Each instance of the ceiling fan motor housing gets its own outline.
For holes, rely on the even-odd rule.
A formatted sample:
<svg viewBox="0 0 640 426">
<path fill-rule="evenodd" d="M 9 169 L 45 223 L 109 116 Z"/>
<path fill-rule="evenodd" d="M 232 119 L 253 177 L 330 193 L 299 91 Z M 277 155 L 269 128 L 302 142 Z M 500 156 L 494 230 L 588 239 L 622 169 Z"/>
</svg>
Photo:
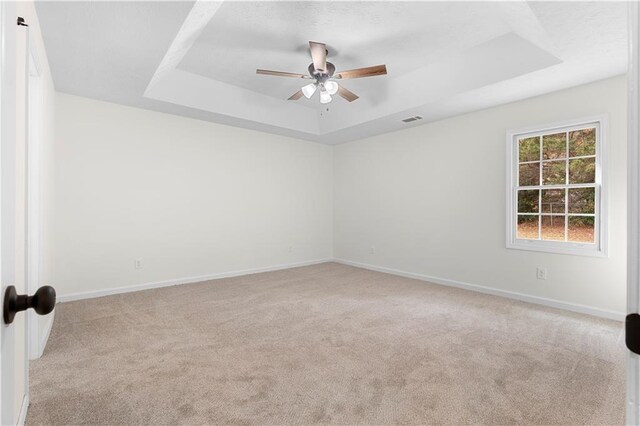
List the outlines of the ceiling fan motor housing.
<svg viewBox="0 0 640 426">
<path fill-rule="evenodd" d="M 308 70 L 310 75 L 315 78 L 318 83 L 323 83 L 327 80 L 332 77 L 335 72 L 335 67 L 331 62 L 326 62 L 326 70 L 323 72 L 316 71 L 313 63 L 309 64 Z"/>
</svg>

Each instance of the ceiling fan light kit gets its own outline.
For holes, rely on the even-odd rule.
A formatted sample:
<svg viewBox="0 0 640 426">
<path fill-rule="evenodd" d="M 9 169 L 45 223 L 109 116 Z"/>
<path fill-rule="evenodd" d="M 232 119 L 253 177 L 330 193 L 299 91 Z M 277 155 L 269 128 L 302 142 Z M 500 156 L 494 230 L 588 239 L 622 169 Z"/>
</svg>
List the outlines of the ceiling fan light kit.
<svg viewBox="0 0 640 426">
<path fill-rule="evenodd" d="M 304 86 L 298 91 L 288 98 L 290 100 L 298 100 L 303 96 L 309 99 L 319 90 L 320 104 L 326 104 L 332 101 L 332 95 L 338 94 L 350 103 L 359 98 L 355 94 L 337 83 L 335 80 L 341 80 L 383 75 L 387 74 L 386 65 L 380 65 L 339 72 L 335 73 L 335 66 L 331 63 L 326 61 L 328 52 L 324 43 L 309 41 L 310 50 L 312 61 L 308 68 L 309 75 L 260 69 L 255 70 L 257 74 L 307 79 L 312 79 L 316 81 Z"/>
</svg>

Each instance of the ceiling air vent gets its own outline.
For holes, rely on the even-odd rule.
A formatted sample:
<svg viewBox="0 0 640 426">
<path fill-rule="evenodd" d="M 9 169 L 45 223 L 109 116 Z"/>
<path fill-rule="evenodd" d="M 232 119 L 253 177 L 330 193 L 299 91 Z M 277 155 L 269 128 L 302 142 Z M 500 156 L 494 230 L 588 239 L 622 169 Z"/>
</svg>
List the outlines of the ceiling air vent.
<svg viewBox="0 0 640 426">
<path fill-rule="evenodd" d="M 409 123 L 415 121 L 420 120 L 423 118 L 420 116 L 413 116 L 415 117 L 411 117 L 401 120 L 405 123 Z"/>
</svg>

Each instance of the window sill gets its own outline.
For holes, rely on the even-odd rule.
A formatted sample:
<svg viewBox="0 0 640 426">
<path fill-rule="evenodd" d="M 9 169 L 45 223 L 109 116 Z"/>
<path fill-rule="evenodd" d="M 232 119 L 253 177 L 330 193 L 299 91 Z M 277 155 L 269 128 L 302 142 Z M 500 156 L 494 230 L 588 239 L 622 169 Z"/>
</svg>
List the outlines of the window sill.
<svg viewBox="0 0 640 426">
<path fill-rule="evenodd" d="M 516 240 L 516 242 L 511 242 L 507 243 L 506 248 L 511 249 L 559 254 L 591 257 L 608 258 L 608 254 L 605 250 L 596 248 L 592 245 L 564 243 L 562 245 L 551 243 L 545 244 L 545 242 L 534 240 Z"/>
</svg>

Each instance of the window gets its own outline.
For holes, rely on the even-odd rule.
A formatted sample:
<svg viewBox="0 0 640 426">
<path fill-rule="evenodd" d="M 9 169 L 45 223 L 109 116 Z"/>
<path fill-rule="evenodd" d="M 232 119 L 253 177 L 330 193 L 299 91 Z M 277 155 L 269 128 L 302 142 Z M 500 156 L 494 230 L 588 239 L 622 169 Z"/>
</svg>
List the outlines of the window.
<svg viewBox="0 0 640 426">
<path fill-rule="evenodd" d="M 507 137 L 508 148 L 507 247 L 511 248 L 569 254 L 580 254 L 602 256 L 606 255 L 605 209 L 603 185 L 603 164 L 605 119 L 601 117 L 520 131 L 508 132 Z"/>
</svg>

